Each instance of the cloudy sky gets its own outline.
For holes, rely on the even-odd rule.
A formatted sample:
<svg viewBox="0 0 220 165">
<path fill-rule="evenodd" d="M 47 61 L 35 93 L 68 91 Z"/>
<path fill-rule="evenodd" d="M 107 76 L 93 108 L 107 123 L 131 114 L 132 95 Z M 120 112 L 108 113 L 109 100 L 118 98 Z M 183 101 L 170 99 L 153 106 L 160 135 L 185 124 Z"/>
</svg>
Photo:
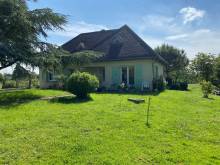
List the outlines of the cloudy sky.
<svg viewBox="0 0 220 165">
<path fill-rule="evenodd" d="M 199 52 L 204 52 L 217 54 L 220 53 L 220 0 L 113 0 L 109 1 L 101 0 L 39 0 L 36 2 L 29 2 L 29 6 L 31 9 L 48 7 L 53 9 L 56 12 L 64 14 L 68 16 L 68 24 L 65 28 L 65 31 L 49 32 L 49 36 L 46 41 L 60 45 L 79 34 L 80 33 L 106 29 L 113 29 L 118 28 L 126 24 L 132 28 L 145 42 L 153 48 L 164 43 L 170 44 L 179 48 L 183 49 L 187 52 L 187 56 L 191 59 Z"/>
</svg>

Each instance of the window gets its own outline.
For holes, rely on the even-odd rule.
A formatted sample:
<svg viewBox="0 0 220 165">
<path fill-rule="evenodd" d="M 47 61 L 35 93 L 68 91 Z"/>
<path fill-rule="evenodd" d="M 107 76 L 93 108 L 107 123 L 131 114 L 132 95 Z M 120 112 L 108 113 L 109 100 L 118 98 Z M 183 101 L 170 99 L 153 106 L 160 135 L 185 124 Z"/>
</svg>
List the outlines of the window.
<svg viewBox="0 0 220 165">
<path fill-rule="evenodd" d="M 55 81 L 54 73 L 52 72 L 47 72 L 47 80 L 50 81 Z"/>
<path fill-rule="evenodd" d="M 102 73 L 102 78 L 104 82 L 105 80 L 105 68 L 103 68 L 101 69 Z"/>
<path fill-rule="evenodd" d="M 128 84 L 127 75 L 127 67 L 122 67 L 122 83 Z"/>
<path fill-rule="evenodd" d="M 129 85 L 134 85 L 134 67 L 129 67 Z"/>
<path fill-rule="evenodd" d="M 127 85 L 134 85 L 134 67 L 132 66 L 128 67 L 122 67 L 122 83 L 125 83 Z"/>
<path fill-rule="evenodd" d="M 155 76 L 157 80 L 159 76 L 158 67 L 157 65 L 155 68 Z"/>
</svg>

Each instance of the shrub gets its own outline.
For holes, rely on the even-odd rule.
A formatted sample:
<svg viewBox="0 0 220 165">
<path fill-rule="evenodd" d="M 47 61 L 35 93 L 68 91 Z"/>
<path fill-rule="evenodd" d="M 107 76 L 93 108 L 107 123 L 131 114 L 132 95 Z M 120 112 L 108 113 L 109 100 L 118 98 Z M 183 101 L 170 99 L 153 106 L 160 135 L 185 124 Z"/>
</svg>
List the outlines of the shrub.
<svg viewBox="0 0 220 165">
<path fill-rule="evenodd" d="M 102 86 L 102 87 L 97 88 L 97 92 L 105 92 L 107 90 L 106 87 Z"/>
<path fill-rule="evenodd" d="M 94 91 L 95 91 L 95 89 L 99 87 L 99 82 L 96 76 L 90 74 L 85 72 L 75 72 L 67 79 L 67 83 L 66 88 L 67 86 L 67 91 L 68 91 L 74 94 L 78 97 L 80 98 L 84 98 L 88 97 L 88 94 Z"/>
<path fill-rule="evenodd" d="M 188 83 L 186 82 L 174 82 L 176 83 L 172 83 L 168 84 L 168 88 L 172 90 L 184 90 L 182 91 L 188 90 Z"/>
<path fill-rule="evenodd" d="M 153 90 L 163 91 L 165 88 L 165 84 L 162 77 L 161 78 L 156 80 L 155 78 L 153 81 Z"/>
<path fill-rule="evenodd" d="M 4 82 L 3 87 L 4 88 L 16 88 L 16 82 L 13 80 L 8 80 Z"/>
<path fill-rule="evenodd" d="M 211 94 L 213 89 L 211 82 L 203 80 L 201 83 L 200 83 L 203 94 L 204 99 L 205 98 L 208 98 L 209 94 Z"/>
<path fill-rule="evenodd" d="M 180 82 L 179 85 L 180 90 L 186 91 L 187 89 L 188 91 L 188 83 L 186 82 Z"/>
</svg>

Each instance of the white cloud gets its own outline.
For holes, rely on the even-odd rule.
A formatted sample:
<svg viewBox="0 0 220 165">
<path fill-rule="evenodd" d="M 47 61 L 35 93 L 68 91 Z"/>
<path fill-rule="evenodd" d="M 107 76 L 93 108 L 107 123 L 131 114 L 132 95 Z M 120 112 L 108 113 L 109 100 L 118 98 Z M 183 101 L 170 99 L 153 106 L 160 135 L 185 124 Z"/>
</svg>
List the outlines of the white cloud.
<svg viewBox="0 0 220 165">
<path fill-rule="evenodd" d="M 183 23 L 186 24 L 191 22 L 195 20 L 203 18 L 205 16 L 205 12 L 204 10 L 200 10 L 192 7 L 184 7 L 186 8 L 182 8 L 179 12 L 181 14 L 182 14 L 183 19 Z"/>
<path fill-rule="evenodd" d="M 218 31 L 213 31 L 209 29 L 199 29 L 197 30 L 188 32 L 188 33 L 165 37 L 165 42 L 166 42 L 173 45 L 183 49 L 186 50 L 186 51 L 190 58 L 192 58 L 199 52 L 204 52 L 209 53 L 216 54 L 220 52 L 220 46 L 219 48 L 220 42 L 220 32 Z"/>
<path fill-rule="evenodd" d="M 181 27 L 177 25 L 176 20 L 174 17 L 170 17 L 159 15 L 146 15 L 145 17 L 144 15 L 138 25 L 138 28 L 140 32 L 148 31 L 151 30 L 163 32 L 168 33 L 177 33 L 181 31 Z"/>
<path fill-rule="evenodd" d="M 95 31 L 102 30 L 107 30 L 108 28 L 106 26 L 97 24 L 90 24 L 83 21 L 79 21 L 79 22 L 74 23 L 66 26 L 64 31 L 52 32 L 51 31 L 50 35 L 55 35 L 65 37 L 69 37 L 71 38 L 77 36 L 77 35 L 82 33 Z"/>
<path fill-rule="evenodd" d="M 149 36 L 144 36 L 144 35 L 140 37 L 152 48 L 156 48 L 158 46 L 162 45 L 164 43 L 162 39 L 158 38 L 151 37 Z"/>
<path fill-rule="evenodd" d="M 187 37 L 189 35 L 187 34 L 177 34 L 179 35 L 174 35 L 166 37 L 165 39 L 168 40 L 172 40 L 183 39 Z"/>
<path fill-rule="evenodd" d="M 146 16 L 145 16 L 142 18 L 144 22 L 145 23 L 149 26 L 158 27 L 163 27 L 165 25 L 173 23 L 174 19 L 175 18 L 169 17 L 158 15 L 148 15 Z"/>
</svg>

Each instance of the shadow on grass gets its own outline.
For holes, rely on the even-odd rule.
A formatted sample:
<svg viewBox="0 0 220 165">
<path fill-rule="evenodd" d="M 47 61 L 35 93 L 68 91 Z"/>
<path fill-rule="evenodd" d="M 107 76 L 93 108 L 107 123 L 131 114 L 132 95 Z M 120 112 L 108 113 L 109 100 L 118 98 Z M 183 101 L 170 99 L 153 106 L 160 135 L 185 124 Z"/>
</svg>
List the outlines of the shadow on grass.
<svg viewBox="0 0 220 165">
<path fill-rule="evenodd" d="M 214 98 L 210 97 L 207 98 L 203 97 L 204 99 L 211 100 L 216 100 Z"/>
<path fill-rule="evenodd" d="M 37 95 L 34 94 L 29 91 L 12 91 L 8 92 L 4 92 L 0 93 L 0 108 L 9 108 L 15 106 L 35 100 L 41 98 L 41 96 Z"/>
<path fill-rule="evenodd" d="M 76 104 L 83 103 L 91 101 L 92 101 L 94 100 L 90 97 L 82 99 L 78 98 L 74 96 L 66 96 L 64 97 L 54 98 L 50 100 L 49 101 L 49 102 L 54 103 L 69 104 Z"/>
<path fill-rule="evenodd" d="M 108 91 L 100 92 L 96 92 L 96 94 L 112 94 L 127 95 L 136 95 L 151 96 L 156 96 L 164 92 L 166 90 L 162 91 L 156 91 L 142 92 L 137 92 L 123 91 Z"/>
</svg>

